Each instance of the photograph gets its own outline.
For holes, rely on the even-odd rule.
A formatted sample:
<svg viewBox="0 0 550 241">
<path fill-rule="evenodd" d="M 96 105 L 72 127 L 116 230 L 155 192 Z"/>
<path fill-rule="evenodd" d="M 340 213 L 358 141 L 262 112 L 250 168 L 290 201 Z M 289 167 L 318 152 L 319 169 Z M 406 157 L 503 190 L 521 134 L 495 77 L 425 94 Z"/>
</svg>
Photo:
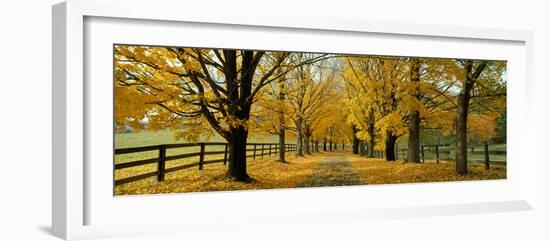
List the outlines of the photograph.
<svg viewBox="0 0 550 241">
<path fill-rule="evenodd" d="M 113 192 L 114 196 L 154 194 L 364 185 L 497 180 L 507 178 L 506 152 L 507 60 L 446 58 L 423 56 L 391 56 L 349 53 L 333 53 L 210 48 L 204 47 L 113 44 L 113 109 L 114 149 L 113 162 Z"/>
</svg>

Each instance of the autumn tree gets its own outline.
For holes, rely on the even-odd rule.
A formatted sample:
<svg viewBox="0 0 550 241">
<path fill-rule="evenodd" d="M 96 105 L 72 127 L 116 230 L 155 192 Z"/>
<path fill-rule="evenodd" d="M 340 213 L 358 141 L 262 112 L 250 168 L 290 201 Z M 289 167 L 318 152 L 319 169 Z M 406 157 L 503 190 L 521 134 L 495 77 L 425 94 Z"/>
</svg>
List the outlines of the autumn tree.
<svg viewBox="0 0 550 241">
<path fill-rule="evenodd" d="M 395 146 L 398 138 L 406 134 L 406 127 L 404 123 L 405 114 L 400 105 L 405 92 L 402 83 L 410 74 L 408 67 L 406 58 L 392 57 L 368 56 L 370 57 L 353 57 L 347 58 L 347 69 L 344 73 L 345 78 L 349 86 L 359 93 L 356 106 L 361 110 L 356 112 L 365 115 L 366 125 L 362 129 L 366 132 L 370 150 L 379 149 L 383 149 L 386 155 L 386 160 L 391 161 L 396 160 L 395 151 Z M 359 126 L 364 124 L 364 120 L 360 120 L 355 117 L 354 123 Z M 364 136 L 364 132 L 358 134 Z M 375 138 L 380 135 L 380 139 Z M 374 131 L 378 132 L 378 136 Z"/>
<path fill-rule="evenodd" d="M 408 121 L 408 155 L 407 162 L 420 163 L 420 111 L 416 108 L 411 108 Z M 411 95 L 410 101 L 415 102 L 420 102 L 421 100 L 419 84 L 421 76 L 421 60 L 418 58 L 411 58 L 410 61 L 411 66 L 410 71 L 410 77 L 411 87 L 409 93 L 410 97 Z"/>
<path fill-rule="evenodd" d="M 408 126 L 408 153 L 406 162 L 415 163 L 420 163 L 420 137 L 421 129 L 437 129 L 444 130 L 445 133 L 450 133 L 455 128 L 451 124 L 454 117 L 450 114 L 455 108 L 454 103 L 449 102 L 452 87 L 456 83 L 450 80 L 453 75 L 448 73 L 449 69 L 449 60 L 445 59 L 412 57 L 408 59 L 410 74 L 409 80 L 402 83 L 405 90 L 401 102 L 402 108 L 408 115 L 404 120 Z"/>
<path fill-rule="evenodd" d="M 246 171 L 246 145 L 249 131 L 251 107 L 258 93 L 267 85 L 277 80 L 296 67 L 317 61 L 309 59 L 299 63 L 294 62 L 289 66 L 289 52 L 274 52 L 243 50 L 164 47 L 155 47 L 116 45 L 114 49 L 115 57 L 115 97 L 117 102 L 115 121 L 116 126 L 133 125 L 146 119 L 151 127 L 170 127 L 177 132 L 178 137 L 192 141 L 211 136 L 214 131 L 228 141 L 229 155 L 228 175 L 238 181 L 246 182 L 251 180 Z"/>
<path fill-rule="evenodd" d="M 346 106 L 349 113 L 348 118 L 348 123 L 355 128 L 354 135 L 360 142 L 367 142 L 368 157 L 374 157 L 375 137 L 375 102 L 370 96 L 372 93 L 372 86 L 370 83 L 372 76 L 368 72 L 368 59 L 364 58 L 355 58 L 347 57 L 342 59 L 341 70 L 341 74 L 345 84 L 345 89 L 347 96 L 347 101 Z"/>
<path fill-rule="evenodd" d="M 313 133 L 320 119 L 329 111 L 325 104 L 335 97 L 336 91 L 334 87 L 335 70 L 331 66 L 331 61 L 325 60 L 309 65 L 305 65 L 295 68 L 290 74 L 288 86 L 288 99 L 290 112 L 289 116 L 295 126 L 288 128 L 296 134 L 296 155 L 303 156 L 304 152 L 311 155 L 310 145 L 311 147 Z M 316 55 L 300 54 L 298 58 L 316 58 Z"/>
<path fill-rule="evenodd" d="M 464 175 L 468 174 L 467 161 L 468 123 L 468 115 L 470 111 L 471 102 L 479 98 L 484 100 L 478 103 L 477 108 L 488 109 L 487 103 L 482 103 L 494 98 L 502 97 L 506 95 L 505 82 L 503 76 L 506 64 L 502 61 L 476 60 L 464 60 L 460 59 L 454 61 L 457 67 L 457 72 L 458 86 L 460 90 L 457 96 L 456 140 L 456 172 L 460 175 Z"/>
<path fill-rule="evenodd" d="M 288 124 L 290 121 L 290 112 L 288 101 L 286 96 L 288 95 L 288 85 L 286 76 L 282 76 L 278 80 L 267 85 L 259 94 L 255 107 L 252 114 L 258 116 L 255 120 L 256 127 L 255 130 L 259 135 L 265 134 L 265 133 L 278 136 L 278 141 L 279 147 L 278 154 L 279 156 L 278 161 L 286 163 L 285 155 L 286 151 L 285 147 L 287 138 L 289 134 L 286 130 L 289 128 Z"/>
</svg>

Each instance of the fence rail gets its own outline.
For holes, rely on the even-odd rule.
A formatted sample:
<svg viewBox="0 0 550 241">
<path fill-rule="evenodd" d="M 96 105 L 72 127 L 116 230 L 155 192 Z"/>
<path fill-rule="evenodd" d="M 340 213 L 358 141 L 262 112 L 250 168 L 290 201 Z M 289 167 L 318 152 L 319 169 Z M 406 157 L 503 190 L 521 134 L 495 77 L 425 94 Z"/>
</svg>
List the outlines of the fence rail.
<svg viewBox="0 0 550 241">
<path fill-rule="evenodd" d="M 157 151 L 158 157 L 114 164 L 114 169 L 119 170 L 139 166 L 153 164 L 157 163 L 157 170 L 152 172 L 143 173 L 138 175 L 115 180 L 114 185 L 116 186 L 156 176 L 158 181 L 164 181 L 165 174 L 185 169 L 196 167 L 202 171 L 205 165 L 220 163 L 227 164 L 229 151 L 227 143 L 221 142 L 201 142 L 197 143 L 189 143 L 167 144 L 147 146 L 115 149 L 114 152 L 115 156 L 118 155 L 144 152 Z M 246 152 L 252 152 L 251 156 L 247 154 L 247 158 L 261 158 L 265 156 L 271 156 L 279 153 L 279 143 L 247 143 Z M 200 152 L 194 152 L 167 156 L 166 149 L 186 148 L 190 147 L 200 147 Z M 192 157 L 199 157 L 197 162 L 166 168 L 166 162 L 181 159 L 189 158 Z M 207 146 L 224 146 L 224 150 L 220 151 L 207 151 Z M 296 144 L 285 144 L 284 151 L 288 152 L 296 150 Z M 211 160 L 205 160 L 205 156 L 219 155 L 224 154 L 223 158 Z"/>
<path fill-rule="evenodd" d="M 476 150 L 468 150 L 468 155 L 477 155 L 482 156 L 482 158 L 478 157 L 477 158 L 473 157 L 468 158 L 468 162 L 472 163 L 481 164 L 485 164 L 486 170 L 492 165 L 506 165 L 506 161 L 505 157 L 507 152 L 504 150 L 489 150 L 489 147 L 487 143 L 484 143 L 482 151 Z M 444 149 L 452 146 L 449 144 L 437 144 L 433 145 L 420 145 L 420 154 L 421 162 L 425 162 L 427 154 L 432 154 L 435 161 L 438 163 L 441 161 L 454 161 L 454 157 L 451 156 L 454 150 L 448 149 Z M 408 158 L 408 148 L 400 148 L 396 146 L 395 153 L 396 159 L 400 159 L 405 160 Z M 373 153 L 374 157 L 379 158 L 384 158 L 386 152 L 378 150 L 374 150 Z M 359 154 L 363 156 L 367 155 L 367 148 L 363 147 L 359 147 Z M 491 160 L 491 156 L 495 157 L 496 155 L 499 160 Z M 504 156 L 504 160 L 502 160 L 502 156 Z M 446 158 L 442 156 L 448 156 Z"/>
<path fill-rule="evenodd" d="M 486 168 L 488 169 L 490 165 L 506 165 L 506 161 L 492 161 L 490 156 L 499 155 L 499 156 L 506 155 L 506 151 L 494 150 L 489 150 L 488 145 L 484 143 L 483 147 L 483 151 L 472 151 L 468 150 L 468 154 L 473 155 L 483 155 L 483 160 L 473 158 L 469 158 L 468 162 L 479 164 L 485 164 Z M 452 151 L 450 150 L 441 150 L 440 147 L 450 147 L 449 143 L 444 145 L 422 145 L 420 151 L 420 157 L 422 162 L 425 162 L 426 156 L 426 152 L 435 154 L 435 160 L 438 164 L 440 161 L 454 161 L 454 157 L 451 157 Z M 402 148 L 396 150 L 396 159 L 401 157 L 404 161 L 407 157 L 408 153 L 408 148 Z M 440 154 L 446 154 L 449 158 L 442 158 Z"/>
</svg>

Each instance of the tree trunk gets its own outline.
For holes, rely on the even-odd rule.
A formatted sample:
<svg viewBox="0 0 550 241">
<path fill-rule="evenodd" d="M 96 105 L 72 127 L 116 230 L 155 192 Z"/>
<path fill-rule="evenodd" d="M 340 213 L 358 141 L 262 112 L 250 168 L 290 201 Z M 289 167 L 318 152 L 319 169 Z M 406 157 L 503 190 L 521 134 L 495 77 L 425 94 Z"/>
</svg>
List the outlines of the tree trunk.
<svg viewBox="0 0 550 241">
<path fill-rule="evenodd" d="M 286 162 L 285 157 L 285 130 L 284 128 L 280 128 L 279 133 L 279 161 L 284 163 Z"/>
<path fill-rule="evenodd" d="M 285 98 L 286 91 L 285 90 L 285 78 L 280 78 L 279 83 L 279 94 L 278 99 L 280 100 L 279 113 L 279 145 L 279 161 L 285 163 L 286 163 L 285 156 L 285 118 L 282 104 L 283 105 Z"/>
<path fill-rule="evenodd" d="M 311 155 L 310 148 L 310 136 L 306 134 L 304 140 L 305 138 L 305 153 L 309 155 Z"/>
<path fill-rule="evenodd" d="M 323 151 L 326 152 L 327 150 L 327 138 L 324 138 L 323 143 Z"/>
<path fill-rule="evenodd" d="M 464 175 L 468 174 L 467 163 L 467 124 L 469 107 L 469 103 L 471 96 L 471 90 L 472 90 L 476 80 L 481 74 L 487 65 L 487 61 L 481 61 L 477 66 L 474 72 L 472 72 L 473 68 L 473 60 L 464 60 L 465 77 L 461 91 L 458 96 L 457 107 L 456 134 L 456 173 L 459 175 Z"/>
<path fill-rule="evenodd" d="M 458 98 L 457 116 L 456 127 L 456 154 L 455 158 L 456 162 L 456 173 L 459 175 L 465 175 L 468 173 L 467 164 L 467 124 L 469 101 L 469 91 L 466 93 L 461 93 Z"/>
<path fill-rule="evenodd" d="M 355 154 L 359 154 L 359 140 L 356 135 L 357 135 L 358 130 L 356 126 L 354 125 L 352 125 L 353 138 L 352 143 L 352 153 Z"/>
<path fill-rule="evenodd" d="M 247 136 L 248 132 L 246 130 L 243 126 L 239 126 L 239 127 L 232 129 L 231 135 L 228 144 L 229 154 L 228 159 L 229 161 L 228 174 L 237 181 L 246 182 L 250 181 L 250 178 L 247 174 L 246 152 Z"/>
<path fill-rule="evenodd" d="M 319 142 L 317 139 L 315 142 L 315 152 L 319 152 Z"/>
<path fill-rule="evenodd" d="M 409 124 L 409 128 L 408 151 L 408 157 L 405 162 L 416 163 L 420 163 L 420 116 L 418 111 L 413 111 L 410 116 Z"/>
<path fill-rule="evenodd" d="M 296 149 L 296 155 L 299 156 L 303 156 L 303 139 L 302 126 L 302 122 L 301 118 L 298 118 L 295 123 L 297 128 L 296 135 L 297 144 Z"/>
<path fill-rule="evenodd" d="M 229 116 L 242 120 L 248 120 L 250 116 L 251 103 L 250 98 L 252 94 L 252 82 L 259 59 L 254 57 L 254 51 L 246 51 L 242 52 L 241 71 L 240 79 L 237 71 L 237 54 L 235 50 L 224 50 L 225 62 L 224 69 L 226 89 L 230 90 L 235 89 L 228 96 L 229 103 L 227 111 Z M 246 168 L 246 148 L 248 132 L 245 126 L 242 125 L 231 128 L 228 133 L 223 131 L 219 126 L 219 124 L 213 125 L 215 121 L 211 114 L 207 110 L 206 106 L 203 102 L 201 108 L 206 115 L 206 119 L 214 126 L 217 131 L 225 137 L 228 142 L 229 154 L 228 158 L 229 162 L 227 174 L 237 181 L 246 182 L 253 180 L 248 176 Z"/>
<path fill-rule="evenodd" d="M 420 118 L 420 114 L 418 110 L 411 111 L 409 122 L 409 129 L 408 152 L 408 157 L 405 162 L 416 163 L 420 163 Z M 411 72 L 411 81 L 415 86 L 414 92 L 412 93 L 416 100 L 419 100 L 420 98 L 418 87 L 418 83 L 420 80 L 420 61 L 416 58 L 411 59 L 413 62 Z"/>
<path fill-rule="evenodd" d="M 359 143 L 359 152 L 360 156 L 365 156 L 366 154 L 365 142 L 362 139 Z"/>
<path fill-rule="evenodd" d="M 368 147 L 368 157 L 373 158 L 375 157 L 374 149 L 375 143 L 375 129 L 374 110 L 372 109 L 370 109 L 367 121 L 368 122 L 367 131 L 369 136 Z"/>
<path fill-rule="evenodd" d="M 388 131 L 386 134 L 386 143 L 385 152 L 386 160 L 389 161 L 394 161 L 396 160 L 395 149 L 395 145 L 397 140 L 397 136 L 396 136 L 391 132 Z"/>
<path fill-rule="evenodd" d="M 333 150 L 332 147 L 332 140 L 330 140 L 329 143 L 329 150 L 332 151 Z"/>
</svg>

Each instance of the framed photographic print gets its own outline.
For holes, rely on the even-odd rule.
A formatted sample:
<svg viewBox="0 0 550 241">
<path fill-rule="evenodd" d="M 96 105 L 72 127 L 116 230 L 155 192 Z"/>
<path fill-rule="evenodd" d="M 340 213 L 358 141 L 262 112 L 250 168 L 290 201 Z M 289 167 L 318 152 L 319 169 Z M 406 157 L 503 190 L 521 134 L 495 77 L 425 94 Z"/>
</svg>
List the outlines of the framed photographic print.
<svg viewBox="0 0 550 241">
<path fill-rule="evenodd" d="M 337 19 L 312 19 L 268 14 L 255 18 L 193 13 L 183 16 L 176 10 L 184 5 L 172 0 L 169 5 L 137 0 L 130 10 L 117 1 L 101 2 L 74 0 L 53 6 L 54 141 L 53 152 L 53 228 L 55 236 L 70 239 L 215 230 L 240 226 L 291 225 L 304 222 L 327 223 L 343 221 L 523 210 L 529 210 L 533 199 L 534 161 L 531 153 L 533 135 L 516 127 L 528 122 L 532 66 L 532 33 L 525 31 L 469 28 Z"/>
</svg>

